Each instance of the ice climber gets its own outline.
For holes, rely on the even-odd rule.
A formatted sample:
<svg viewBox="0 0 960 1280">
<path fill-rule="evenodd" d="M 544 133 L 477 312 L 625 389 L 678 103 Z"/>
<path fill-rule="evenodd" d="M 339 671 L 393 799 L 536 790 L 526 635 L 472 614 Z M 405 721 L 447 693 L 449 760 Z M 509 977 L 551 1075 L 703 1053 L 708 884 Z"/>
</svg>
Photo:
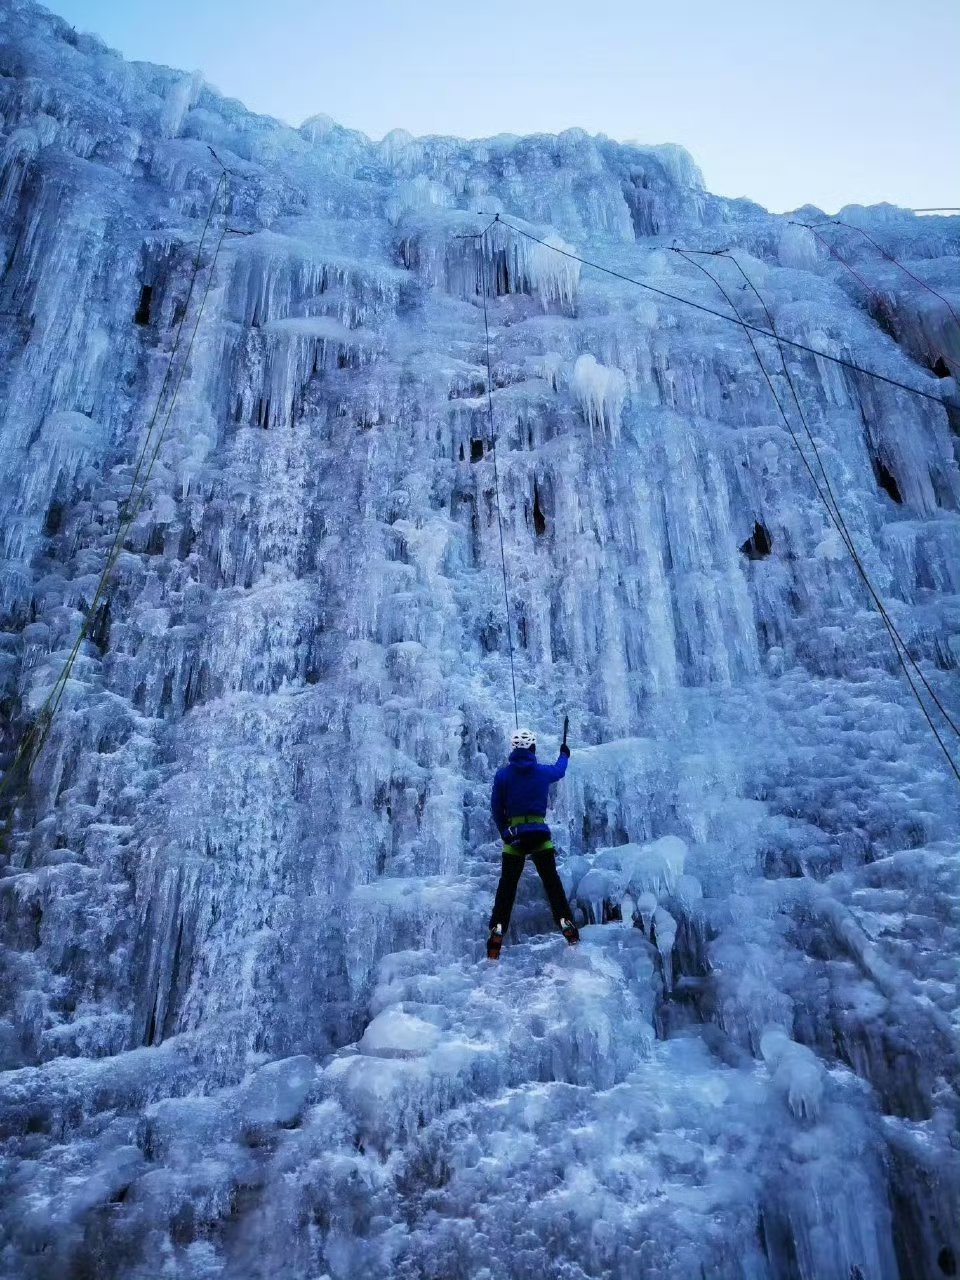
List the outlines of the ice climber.
<svg viewBox="0 0 960 1280">
<path fill-rule="evenodd" d="M 492 789 L 491 807 L 494 820 L 503 840 L 501 873 L 491 917 L 487 953 L 490 960 L 499 958 L 504 933 L 509 923 L 521 874 L 529 854 L 540 877 L 556 922 L 569 944 L 575 945 L 580 937 L 556 868 L 555 851 L 546 817 L 550 784 L 564 777 L 571 752 L 564 741 L 555 765 L 541 764 L 536 760 L 536 736 L 528 729 L 513 732 L 508 764 L 497 770 Z"/>
</svg>

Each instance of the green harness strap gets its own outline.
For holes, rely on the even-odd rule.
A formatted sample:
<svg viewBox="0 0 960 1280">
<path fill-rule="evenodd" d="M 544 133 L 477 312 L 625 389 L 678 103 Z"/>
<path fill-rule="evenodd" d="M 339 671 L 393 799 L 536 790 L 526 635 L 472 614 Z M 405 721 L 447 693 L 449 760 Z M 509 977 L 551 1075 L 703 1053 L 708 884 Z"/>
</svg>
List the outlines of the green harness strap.
<svg viewBox="0 0 960 1280">
<path fill-rule="evenodd" d="M 547 850 L 551 850 L 555 848 L 549 833 L 545 833 L 543 842 L 535 848 L 518 849 L 514 844 L 504 842 L 503 853 L 521 856 L 528 853 L 533 854 Z M 509 822 L 510 827 L 522 825 L 545 822 L 545 815 L 539 814 L 518 815 L 510 817 Z"/>
<path fill-rule="evenodd" d="M 544 837 L 540 844 L 534 850 L 528 846 L 524 849 L 517 849 L 517 845 L 509 845 L 504 842 L 503 849 L 504 854 L 516 854 L 517 858 L 521 858 L 526 854 L 540 854 L 548 849 L 556 849 L 556 847 L 550 839 L 549 832 L 544 832 Z"/>
<path fill-rule="evenodd" d="M 522 850 L 511 844 L 504 844 L 502 851 L 505 854 L 521 856 L 528 854 L 534 854 L 548 850 L 552 850 L 556 847 L 548 836 L 541 845 L 534 849 L 528 848 Z"/>
</svg>

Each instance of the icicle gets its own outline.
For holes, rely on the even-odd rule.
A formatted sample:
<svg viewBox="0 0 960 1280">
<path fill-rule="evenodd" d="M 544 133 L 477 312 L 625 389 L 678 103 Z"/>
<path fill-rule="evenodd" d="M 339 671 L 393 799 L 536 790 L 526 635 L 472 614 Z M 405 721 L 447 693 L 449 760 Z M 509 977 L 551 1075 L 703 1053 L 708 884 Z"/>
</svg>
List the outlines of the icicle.
<svg viewBox="0 0 960 1280">
<path fill-rule="evenodd" d="M 621 411 L 626 394 L 626 379 L 621 370 L 600 365 L 592 354 L 584 354 L 578 358 L 574 367 L 572 385 L 583 415 L 589 426 L 592 436 L 595 429 L 615 444 L 619 437 Z"/>
<path fill-rule="evenodd" d="M 191 76 L 180 76 L 167 90 L 159 124 L 161 135 L 168 138 L 176 138 L 180 133 L 189 110 L 196 105 L 203 85 L 203 78 L 201 72 L 196 72 Z"/>
<path fill-rule="evenodd" d="M 764 1030 L 761 1037 L 761 1052 L 777 1087 L 784 1096 L 792 1112 L 798 1119 L 815 1120 L 819 1117 L 824 1088 L 824 1072 L 821 1063 L 810 1049 L 793 1041 L 781 1027 L 771 1026 Z"/>
<path fill-rule="evenodd" d="M 673 989 L 673 962 L 672 955 L 677 933 L 677 923 L 673 916 L 663 908 L 658 906 L 654 913 L 652 925 L 653 931 L 653 938 L 661 958 L 665 987 L 668 992 Z"/>
<path fill-rule="evenodd" d="M 636 900 L 636 909 L 644 931 L 649 939 L 651 934 L 654 917 L 658 905 L 656 895 L 648 890 L 638 894 Z"/>
</svg>

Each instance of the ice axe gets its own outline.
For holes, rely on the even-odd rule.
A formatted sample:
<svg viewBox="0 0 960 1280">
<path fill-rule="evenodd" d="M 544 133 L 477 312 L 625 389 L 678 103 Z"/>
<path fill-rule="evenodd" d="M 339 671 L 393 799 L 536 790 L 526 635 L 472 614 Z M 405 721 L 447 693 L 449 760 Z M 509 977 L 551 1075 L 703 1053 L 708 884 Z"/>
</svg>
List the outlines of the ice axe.
<svg viewBox="0 0 960 1280">
<path fill-rule="evenodd" d="M 569 719 L 567 715 L 564 716 L 562 745 L 566 747 L 569 728 Z"/>
</svg>

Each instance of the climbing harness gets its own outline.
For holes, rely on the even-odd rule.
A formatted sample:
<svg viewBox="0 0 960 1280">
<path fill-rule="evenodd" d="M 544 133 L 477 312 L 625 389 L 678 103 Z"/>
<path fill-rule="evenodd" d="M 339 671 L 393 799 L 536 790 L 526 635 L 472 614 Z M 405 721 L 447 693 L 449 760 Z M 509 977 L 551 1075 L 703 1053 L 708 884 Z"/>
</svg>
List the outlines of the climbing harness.
<svg viewBox="0 0 960 1280">
<path fill-rule="evenodd" d="M 513 835 L 511 839 L 504 841 L 503 850 L 504 854 L 532 854 L 554 849 L 555 847 L 549 832 L 530 831 Z M 512 816 L 508 820 L 508 832 L 512 833 L 516 827 L 546 823 L 546 814 L 525 814 Z M 537 836 L 543 836 L 539 843 L 535 842 Z"/>
<path fill-rule="evenodd" d="M 26 782 L 45 744 L 83 642 L 88 635 L 122 549 L 124 538 L 141 510 L 155 463 L 165 439 L 210 290 L 222 244 L 228 230 L 226 219 L 229 203 L 229 172 L 213 148 L 208 146 L 221 171 L 202 230 L 192 268 L 186 300 L 178 323 L 165 373 L 135 466 L 130 488 L 106 561 L 75 641 L 52 688 L 40 708 L 34 723 L 24 734 L 0 783 L 0 798 L 19 775 Z M 173 388 L 171 397 L 152 451 L 150 445 L 160 417 L 165 393 L 170 383 L 190 304 L 201 268 L 204 243 L 222 191 L 224 196 L 224 221 L 209 268 L 208 276 L 197 314 Z M 140 476 L 146 462 L 146 470 L 140 482 Z"/>
<path fill-rule="evenodd" d="M 913 680 L 907 661 L 913 668 L 928 693 L 950 727 L 960 738 L 960 731 L 912 656 L 874 587 L 857 551 L 841 511 L 788 369 L 778 335 L 765 302 L 739 262 L 726 252 L 688 251 L 675 247 L 673 251 L 704 273 L 716 286 L 740 321 L 790 437 L 811 477 L 816 493 L 835 526 L 884 623 L 909 686 L 956 779 L 960 784 L 960 768 L 948 749 Z M 734 263 L 761 303 L 780 352 L 782 368 L 794 399 L 806 435 L 819 465 L 826 489 L 825 493 L 792 427 L 757 347 L 750 327 L 743 321 L 739 310 L 719 279 L 691 255 L 701 252 L 706 256 L 724 256 Z"/>
<path fill-rule="evenodd" d="M 555 851 L 555 846 L 551 837 L 545 836 L 542 841 L 536 844 L 525 842 L 518 839 L 509 842 L 505 841 L 502 848 L 503 854 L 525 856 L 547 851 Z"/>
</svg>

